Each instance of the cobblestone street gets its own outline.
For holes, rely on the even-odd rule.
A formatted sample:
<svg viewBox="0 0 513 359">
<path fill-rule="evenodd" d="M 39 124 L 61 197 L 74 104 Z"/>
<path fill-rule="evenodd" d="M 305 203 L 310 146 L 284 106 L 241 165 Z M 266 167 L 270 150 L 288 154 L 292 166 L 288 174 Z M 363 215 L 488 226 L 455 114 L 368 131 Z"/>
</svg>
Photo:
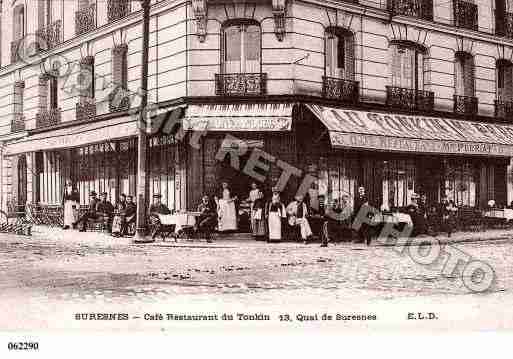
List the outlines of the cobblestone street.
<svg viewBox="0 0 513 359">
<path fill-rule="evenodd" d="M 465 328 L 472 327 L 472 317 L 483 329 L 483 319 L 491 327 L 512 325 L 513 312 L 497 304 L 510 301 L 513 284 L 513 270 L 507 260 L 513 256 L 513 243 L 507 238 L 452 244 L 472 257 L 489 263 L 496 272 L 497 281 L 487 293 L 473 294 L 465 287 L 459 273 L 448 276 L 441 275 L 443 259 L 429 267 L 417 264 L 407 255 L 409 247 L 402 256 L 391 247 L 374 245 L 370 247 L 358 244 L 338 244 L 322 249 L 317 243 L 306 246 L 292 243 L 272 244 L 249 241 L 219 241 L 211 245 L 176 246 L 163 244 L 135 245 L 121 241 L 108 244 L 49 240 L 36 236 L 31 238 L 2 235 L 0 239 L 0 293 L 1 327 L 6 329 L 69 328 L 120 328 L 163 329 L 171 327 L 177 323 L 144 320 L 144 313 L 229 313 L 246 313 L 263 312 L 272 315 L 276 325 L 285 325 L 276 319 L 279 314 L 290 314 L 294 321 L 297 313 L 351 312 L 377 314 L 379 320 L 370 328 L 429 325 L 447 329 L 466 317 Z M 75 320 L 75 313 L 129 313 L 129 322 Z M 434 312 L 440 317 L 436 324 L 405 320 L 409 312 Z M 183 326 L 199 323 L 179 323 Z"/>
</svg>

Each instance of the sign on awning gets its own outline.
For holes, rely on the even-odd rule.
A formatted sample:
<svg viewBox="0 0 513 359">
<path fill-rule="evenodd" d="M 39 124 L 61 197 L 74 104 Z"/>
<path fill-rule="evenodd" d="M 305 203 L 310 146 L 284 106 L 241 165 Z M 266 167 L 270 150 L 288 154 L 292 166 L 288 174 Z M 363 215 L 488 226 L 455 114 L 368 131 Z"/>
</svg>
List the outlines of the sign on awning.
<svg viewBox="0 0 513 359">
<path fill-rule="evenodd" d="M 331 108 L 317 105 L 306 105 L 313 112 L 328 129 L 332 146 L 343 148 L 356 148 L 387 151 L 430 153 L 439 153 L 502 156 L 513 156 L 513 126 L 497 124 L 489 124 L 452 119 L 361 111 Z"/>
<path fill-rule="evenodd" d="M 290 131 L 292 124 L 292 114 L 293 104 L 287 104 L 264 103 L 260 104 L 223 104 L 201 105 L 192 105 L 188 106 L 183 123 L 184 130 L 203 131 L 253 131 L 257 132 L 274 131 Z"/>
<path fill-rule="evenodd" d="M 77 147 L 89 144 L 125 138 L 135 136 L 138 130 L 136 119 L 129 117 L 123 117 L 104 121 L 84 124 L 73 127 L 54 130 L 33 135 L 7 145 L 5 149 L 5 155 L 11 155 L 36 151 Z"/>
</svg>

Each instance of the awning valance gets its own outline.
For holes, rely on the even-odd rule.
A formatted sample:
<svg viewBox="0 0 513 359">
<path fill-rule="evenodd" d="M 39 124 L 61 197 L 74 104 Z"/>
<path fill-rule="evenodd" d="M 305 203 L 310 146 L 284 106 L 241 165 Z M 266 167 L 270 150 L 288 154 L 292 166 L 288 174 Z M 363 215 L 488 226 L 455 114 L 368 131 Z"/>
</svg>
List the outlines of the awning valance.
<svg viewBox="0 0 513 359">
<path fill-rule="evenodd" d="M 497 124 L 490 124 L 459 120 L 435 117 L 416 116 L 331 108 L 317 105 L 306 105 L 313 112 L 328 129 L 332 147 L 369 149 L 387 151 L 429 153 L 501 156 L 513 156 L 513 126 Z"/>
<path fill-rule="evenodd" d="M 99 122 L 89 123 L 68 128 L 64 128 L 36 134 L 8 144 L 5 148 L 5 155 L 12 155 L 35 151 L 66 148 L 76 147 L 84 145 L 135 136 L 138 130 L 135 116 L 122 117 Z"/>
<path fill-rule="evenodd" d="M 188 105 L 185 117 L 183 121 L 183 127 L 185 130 L 206 131 L 253 131 L 257 132 L 274 131 L 291 131 L 293 104 L 275 103 L 263 103 L 259 104 L 223 104 L 201 105 Z"/>
</svg>

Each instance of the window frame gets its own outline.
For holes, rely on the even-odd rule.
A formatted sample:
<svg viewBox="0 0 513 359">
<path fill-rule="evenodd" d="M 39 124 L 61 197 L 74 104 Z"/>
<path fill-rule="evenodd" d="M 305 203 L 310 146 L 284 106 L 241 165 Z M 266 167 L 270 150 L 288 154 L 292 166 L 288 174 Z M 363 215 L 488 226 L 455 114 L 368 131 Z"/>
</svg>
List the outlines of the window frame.
<svg viewBox="0 0 513 359">
<path fill-rule="evenodd" d="M 426 48 L 414 42 L 408 41 L 396 41 L 394 40 L 389 42 L 389 55 L 390 83 L 392 87 L 405 88 L 418 91 L 424 90 L 426 79 L 425 80 L 426 66 L 426 59 L 428 52 Z M 402 48 L 412 52 L 409 59 L 410 61 L 410 80 L 411 84 L 409 86 L 405 85 L 404 66 L 402 59 L 407 57 L 405 56 L 401 56 L 400 67 L 401 67 L 398 87 L 397 84 L 394 63 L 396 53 Z"/>
<path fill-rule="evenodd" d="M 226 60 L 228 52 L 227 49 L 226 32 L 228 28 L 239 26 L 246 27 L 253 26 L 257 26 L 259 30 L 258 32 L 259 36 L 258 47 L 259 56 L 258 63 L 258 73 L 262 74 L 262 29 L 261 25 L 258 21 L 251 19 L 231 19 L 222 24 L 220 34 L 220 47 L 221 51 L 220 66 L 220 74 L 230 74 L 235 72 L 231 71 L 227 71 L 226 66 L 227 62 Z M 245 57 L 244 39 L 241 35 L 240 44 L 241 48 L 240 49 L 240 71 L 234 73 L 245 74 L 254 73 L 256 72 L 248 72 L 246 68 L 248 60 Z M 245 33 L 245 31 L 241 31 L 241 33 Z"/>
</svg>

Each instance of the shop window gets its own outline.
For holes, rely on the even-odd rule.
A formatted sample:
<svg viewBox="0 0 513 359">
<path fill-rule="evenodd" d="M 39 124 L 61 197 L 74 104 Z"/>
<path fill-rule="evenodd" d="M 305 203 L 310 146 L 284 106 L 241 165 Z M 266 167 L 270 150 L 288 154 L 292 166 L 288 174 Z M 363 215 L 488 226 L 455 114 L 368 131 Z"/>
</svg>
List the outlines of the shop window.
<svg viewBox="0 0 513 359">
<path fill-rule="evenodd" d="M 186 208 L 185 197 L 186 190 L 185 175 L 185 149 L 173 136 L 161 136 L 159 137 L 154 137 L 149 140 L 148 156 L 149 178 L 149 198 L 152 198 L 153 194 L 161 194 L 163 203 L 167 205 L 170 210 L 180 210 Z"/>
<path fill-rule="evenodd" d="M 416 175 L 416 169 L 414 160 L 392 160 L 383 162 L 383 198 L 382 209 L 389 210 L 393 208 L 404 207 L 410 204 L 412 195 L 416 192 L 416 185 L 415 181 Z"/>
<path fill-rule="evenodd" d="M 451 199 L 458 206 L 476 206 L 476 199 L 477 191 L 476 184 L 477 180 L 474 165 L 469 162 L 452 162 L 445 165 L 445 179 L 444 183 L 445 187 L 445 193 L 450 201 Z"/>
<path fill-rule="evenodd" d="M 354 38 L 351 32 L 341 28 L 327 28 L 325 35 L 326 66 L 325 70 L 326 76 L 340 79 L 353 80 L 354 78 Z"/>
<path fill-rule="evenodd" d="M 36 156 L 36 166 L 38 175 L 39 191 L 39 200 L 42 204 L 51 205 L 61 203 L 62 187 L 62 174 L 64 170 L 63 162 L 63 158 L 60 152 L 56 151 L 46 151 L 44 152 L 39 152 Z"/>
<path fill-rule="evenodd" d="M 222 32 L 223 46 L 223 54 L 222 61 L 223 73 L 227 74 L 234 73 L 261 73 L 261 32 L 260 25 L 256 22 L 247 20 L 229 24 L 223 28 Z"/>
</svg>

